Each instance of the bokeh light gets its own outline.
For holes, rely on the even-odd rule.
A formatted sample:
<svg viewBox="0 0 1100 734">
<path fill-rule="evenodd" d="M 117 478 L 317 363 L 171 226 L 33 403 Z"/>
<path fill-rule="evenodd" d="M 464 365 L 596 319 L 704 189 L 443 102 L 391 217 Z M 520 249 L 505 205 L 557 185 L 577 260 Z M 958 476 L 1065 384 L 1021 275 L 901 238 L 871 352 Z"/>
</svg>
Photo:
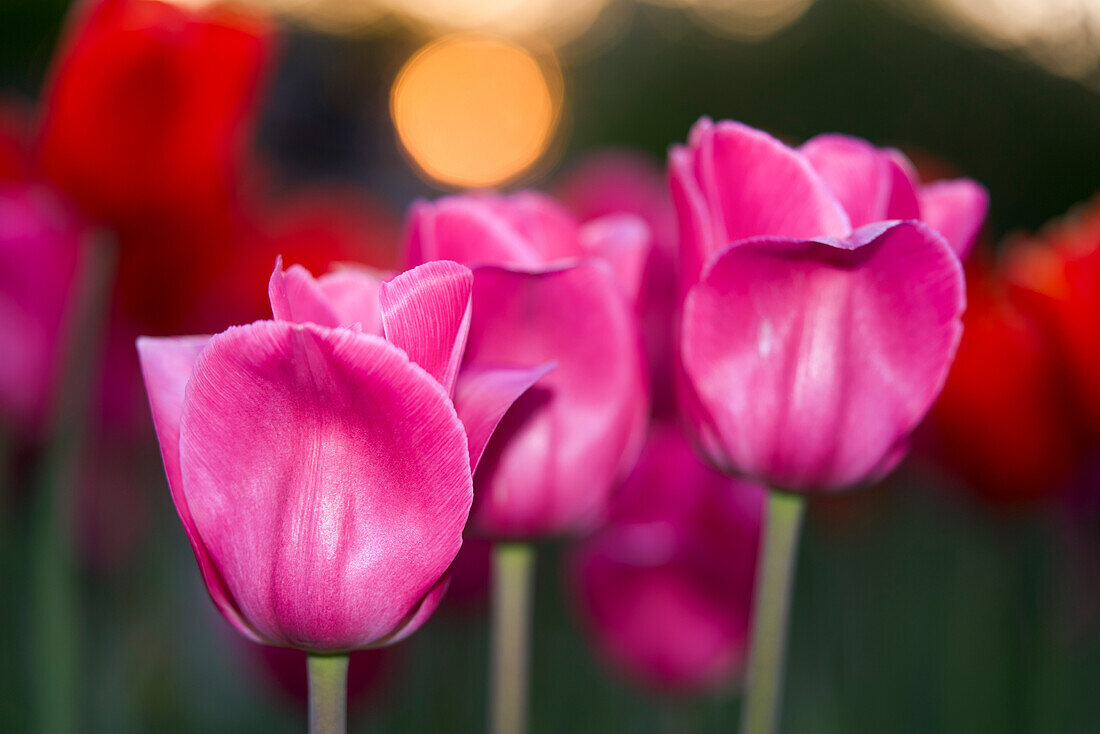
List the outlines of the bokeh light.
<svg viewBox="0 0 1100 734">
<path fill-rule="evenodd" d="M 699 25 L 713 34 L 746 40 L 766 37 L 793 23 L 809 9 L 815 0 L 656 0 L 659 4 L 679 6 Z"/>
<path fill-rule="evenodd" d="M 390 106 L 392 118 L 402 145 L 421 170 L 436 181 L 453 186 L 474 187 L 495 186 L 515 177 L 535 163 L 547 148 L 558 122 L 562 100 L 562 79 L 556 60 L 551 55 L 541 61 L 517 44 L 488 36 L 456 35 L 436 40 L 418 51 L 401 69 L 392 88 Z"/>
</svg>

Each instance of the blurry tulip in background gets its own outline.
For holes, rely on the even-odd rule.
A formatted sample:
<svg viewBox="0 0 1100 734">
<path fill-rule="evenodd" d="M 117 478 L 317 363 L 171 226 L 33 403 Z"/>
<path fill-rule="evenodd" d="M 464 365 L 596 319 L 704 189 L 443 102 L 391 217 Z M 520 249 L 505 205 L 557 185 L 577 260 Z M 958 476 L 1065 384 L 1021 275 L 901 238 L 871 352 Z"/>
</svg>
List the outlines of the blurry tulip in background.
<svg viewBox="0 0 1100 734">
<path fill-rule="evenodd" d="M 764 501 L 764 489 L 748 481 L 728 478 L 701 463 L 677 427 L 654 423 L 640 461 L 617 492 L 607 521 L 594 535 L 577 545 L 569 569 L 579 612 L 597 646 L 615 666 L 638 681 L 657 690 L 682 693 L 731 688 L 743 675 L 748 645 L 752 595 Z"/>
</svg>

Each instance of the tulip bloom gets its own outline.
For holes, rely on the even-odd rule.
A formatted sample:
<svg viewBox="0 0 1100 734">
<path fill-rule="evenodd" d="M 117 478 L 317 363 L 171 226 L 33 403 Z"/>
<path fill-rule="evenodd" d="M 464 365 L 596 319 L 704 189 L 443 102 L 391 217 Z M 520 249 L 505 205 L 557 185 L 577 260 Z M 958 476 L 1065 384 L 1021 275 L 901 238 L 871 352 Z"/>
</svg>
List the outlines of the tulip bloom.
<svg viewBox="0 0 1100 734">
<path fill-rule="evenodd" d="M 339 282 L 316 283 L 297 270 L 288 278 L 278 269 L 270 281 L 274 320 L 236 327 L 215 336 L 139 340 L 138 347 L 171 493 L 214 603 L 237 630 L 254 641 L 318 652 L 339 652 L 394 643 L 420 626 L 436 607 L 444 589 L 441 579 L 458 550 L 472 499 L 472 466 L 499 416 L 526 384 L 487 381 L 467 413 L 476 417 L 464 429 L 450 397 L 464 346 L 469 316 L 472 274 L 454 263 L 432 263 L 378 286 L 379 311 L 386 338 L 364 333 L 361 328 L 320 325 L 334 313 L 324 294 L 340 292 Z"/>
<path fill-rule="evenodd" d="M 615 666 L 645 684 L 663 690 L 683 692 L 725 686 L 742 675 L 747 655 L 752 594 L 765 494 L 762 487 L 748 481 L 726 477 L 700 462 L 681 433 L 670 426 L 655 423 L 637 466 L 616 493 L 607 524 L 577 547 L 570 566 L 576 600 L 592 637 Z"/>
<path fill-rule="evenodd" d="M 1047 225 L 1037 236 L 1011 244 L 1006 257 L 1005 271 L 1015 296 L 1024 300 L 1042 322 L 1065 362 L 1070 386 L 1080 419 L 1090 431 L 1093 441 L 1100 441 L 1100 316 L 1100 198 Z"/>
<path fill-rule="evenodd" d="M 0 351 L 4 356 L 0 363 L 0 406 L 5 420 L 22 430 L 40 427 L 57 377 L 67 310 L 78 268 L 83 227 L 77 218 L 61 200 L 42 187 L 26 185 L 8 184 L 0 186 Z"/>
<path fill-rule="evenodd" d="M 1068 483 L 1083 457 L 1064 375 L 1065 371 L 1055 339 L 1025 297 L 1013 292 L 1003 275 L 979 259 L 968 270 L 968 308 L 964 318 L 965 332 L 945 387 L 931 414 L 938 452 L 972 489 L 984 498 L 998 502 L 1020 502 L 1052 496 Z"/>
<path fill-rule="evenodd" d="M 557 366 L 511 408 L 490 446 L 478 477 L 473 522 L 476 530 L 491 537 L 518 539 L 581 531 L 601 519 L 612 485 L 634 463 L 644 432 L 647 409 L 644 357 L 633 305 L 641 280 L 648 243 L 647 227 L 635 217 L 622 216 L 600 219 L 582 226 L 550 198 L 531 192 L 509 196 L 457 196 L 413 205 L 407 245 L 410 263 L 451 258 L 475 267 L 473 312 L 465 368 L 473 372 L 504 365 L 522 366 L 553 362 Z"/>
<path fill-rule="evenodd" d="M 672 390 L 674 367 L 674 315 L 676 311 L 676 222 L 663 173 L 651 158 L 635 153 L 611 150 L 598 152 L 584 159 L 561 179 L 556 188 L 563 202 L 579 220 L 586 223 L 610 216 L 633 215 L 644 221 L 649 228 L 652 242 L 645 265 L 639 297 L 638 310 L 649 364 L 653 415 L 670 419 L 675 413 L 675 398 Z"/>
<path fill-rule="evenodd" d="M 42 121 L 37 143 L 37 158 L 41 173 L 75 200 L 90 217 L 117 225 L 167 215 L 208 216 L 235 199 L 237 173 L 247 127 L 272 43 L 272 29 L 264 19 L 223 9 L 189 10 L 155 0 L 93 0 L 81 4 L 71 17 L 44 94 Z"/>
<path fill-rule="evenodd" d="M 836 151 L 832 138 L 795 151 L 767 134 L 736 123 L 702 120 L 692 132 L 689 146 L 671 151 L 672 188 L 681 228 L 682 261 L 690 275 L 681 324 L 681 360 L 689 391 L 686 410 L 709 458 L 726 471 L 747 474 L 776 487 L 805 491 L 841 489 L 880 477 L 902 457 L 908 437 L 939 394 L 960 336 L 965 285 L 958 257 L 942 236 L 919 221 L 866 222 L 869 216 L 894 216 L 905 211 L 894 187 L 908 191 L 891 155 L 863 156 L 883 164 L 872 191 L 855 191 L 867 171 Z M 838 163 L 827 177 L 817 173 L 824 159 Z"/>
<path fill-rule="evenodd" d="M 691 132 L 688 146 L 670 152 L 671 185 L 680 228 L 682 316 L 679 330 L 682 409 L 704 452 L 722 471 L 750 476 L 780 491 L 770 492 L 757 592 L 747 696 L 742 712 L 742 734 L 766 734 L 776 727 L 787 613 L 803 504 L 797 493 L 839 490 L 879 478 L 903 457 L 910 435 L 940 393 L 960 338 L 966 291 L 960 262 L 984 210 L 984 197 L 974 184 L 920 191 L 897 156 L 848 137 L 820 137 L 795 150 L 762 132 L 734 122 L 701 120 Z M 917 219 L 921 215 L 932 216 L 954 242 Z"/>
</svg>

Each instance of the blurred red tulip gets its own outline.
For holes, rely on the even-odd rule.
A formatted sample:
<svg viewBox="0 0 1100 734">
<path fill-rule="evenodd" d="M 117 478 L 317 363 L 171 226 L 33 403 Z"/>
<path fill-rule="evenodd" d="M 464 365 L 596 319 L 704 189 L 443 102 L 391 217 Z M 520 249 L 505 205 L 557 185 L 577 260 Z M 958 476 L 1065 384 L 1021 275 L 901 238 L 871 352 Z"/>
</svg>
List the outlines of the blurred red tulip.
<svg viewBox="0 0 1100 734">
<path fill-rule="evenodd" d="M 4 420 L 23 430 L 32 430 L 40 426 L 57 375 L 69 302 L 79 263 L 83 226 L 66 205 L 49 190 L 37 186 L 10 184 L 0 187 L 0 355 L 0 405 Z"/>
<path fill-rule="evenodd" d="M 1052 223 L 1036 237 L 1012 243 L 1006 262 L 1006 271 L 1016 294 L 1030 304 L 1053 336 L 1055 346 L 1065 359 L 1074 395 L 1074 405 L 1095 442 L 1100 442 L 1100 197 L 1087 205 Z"/>
<path fill-rule="evenodd" d="M 0 181 L 24 181 L 29 178 L 31 169 L 30 150 L 30 140 L 32 128 L 32 105 L 20 99 L 8 98 L 0 98 Z"/>
<path fill-rule="evenodd" d="M 968 309 L 964 316 L 964 336 L 944 389 L 930 417 L 942 457 L 980 495 L 996 501 L 1024 501 L 1051 495 L 1062 487 L 1080 458 L 1065 394 L 1060 362 L 1041 324 L 984 259 L 976 256 L 968 270 Z"/>
<path fill-rule="evenodd" d="M 272 30 L 264 19 L 217 8 L 190 10 L 155 0 L 97 0 L 80 4 L 72 14 L 60 51 L 56 54 L 44 98 L 36 155 L 42 174 L 72 197 L 92 217 L 116 226 L 168 216 L 175 220 L 222 210 L 234 201 L 245 135 L 272 45 Z"/>
<path fill-rule="evenodd" d="M 655 423 L 641 458 L 615 498 L 607 525 L 577 547 L 570 566 L 577 603 L 596 643 L 617 667 L 644 683 L 662 690 L 680 691 L 721 686 L 739 678 L 746 658 L 756 560 L 765 493 L 762 487 L 749 481 L 729 478 L 702 464 L 678 429 Z"/>
</svg>

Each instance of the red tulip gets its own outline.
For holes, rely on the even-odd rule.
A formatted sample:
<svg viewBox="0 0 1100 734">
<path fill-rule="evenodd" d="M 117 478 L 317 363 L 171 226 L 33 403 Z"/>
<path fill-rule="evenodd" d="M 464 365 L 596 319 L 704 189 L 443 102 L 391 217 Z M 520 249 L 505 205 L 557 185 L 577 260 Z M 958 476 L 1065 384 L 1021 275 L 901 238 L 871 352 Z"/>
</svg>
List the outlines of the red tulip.
<svg viewBox="0 0 1100 734">
<path fill-rule="evenodd" d="M 74 199 L 91 217 L 119 226 L 168 217 L 173 221 L 223 211 L 237 196 L 238 171 L 246 132 L 263 71 L 272 46 L 271 27 L 260 18 L 218 8 L 190 10 L 155 0 L 92 0 L 79 6 L 72 16 L 52 68 L 42 107 L 37 153 L 40 172 Z"/>
<path fill-rule="evenodd" d="M 964 317 L 965 333 L 944 389 L 930 416 L 939 452 L 973 489 L 988 499 L 1011 502 L 1037 499 L 1060 490 L 1080 461 L 1079 441 L 1072 420 L 1061 362 L 1052 341 L 1032 310 L 1010 291 L 1002 276 L 979 258 L 968 270 L 968 310 Z"/>
</svg>

